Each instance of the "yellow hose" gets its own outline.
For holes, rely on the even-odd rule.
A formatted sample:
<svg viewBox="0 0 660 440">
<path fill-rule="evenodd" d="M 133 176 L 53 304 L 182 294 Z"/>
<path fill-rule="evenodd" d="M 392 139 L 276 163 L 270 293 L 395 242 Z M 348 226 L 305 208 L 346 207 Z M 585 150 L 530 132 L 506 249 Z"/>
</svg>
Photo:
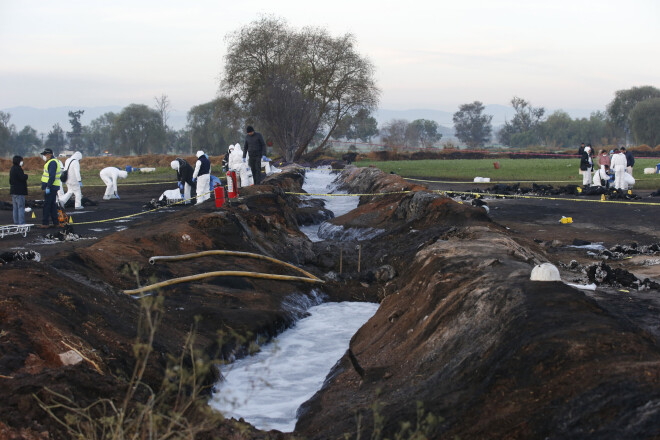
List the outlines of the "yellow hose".
<svg viewBox="0 0 660 440">
<path fill-rule="evenodd" d="M 131 290 L 124 290 L 124 294 L 136 294 L 175 284 L 199 280 L 207 278 L 223 276 L 240 276 L 244 277 L 290 281 L 299 281 L 313 283 L 324 283 L 324 281 L 310 273 L 296 266 L 271 257 L 253 253 L 237 251 L 215 250 L 172 256 L 154 256 L 149 259 L 149 264 L 154 264 L 158 261 L 172 261 L 185 260 L 212 255 L 225 255 L 246 257 L 264 260 L 280 264 L 300 272 L 306 277 L 271 274 L 243 271 L 218 271 L 202 273 L 194 275 L 176 278 Z"/>
<path fill-rule="evenodd" d="M 220 250 L 212 250 L 208 251 L 202 251 L 194 253 L 171 256 L 154 256 L 149 259 L 149 264 L 154 264 L 158 261 L 170 261 L 185 260 L 207 256 L 214 255 L 238 256 L 259 259 L 276 263 L 282 265 L 300 272 L 310 279 L 320 280 L 316 276 L 298 267 L 274 258 L 254 253 L 238 251 Z"/>
<path fill-rule="evenodd" d="M 227 276 L 239 276 L 252 278 L 256 278 L 291 281 L 300 281 L 312 283 L 324 283 L 324 281 L 317 278 L 315 279 L 310 278 L 284 275 L 269 274 L 244 271 L 217 271 L 213 272 L 209 272 L 176 278 L 131 290 L 124 290 L 123 292 L 130 295 L 140 293 L 175 284 L 189 282 L 212 277 Z"/>
</svg>

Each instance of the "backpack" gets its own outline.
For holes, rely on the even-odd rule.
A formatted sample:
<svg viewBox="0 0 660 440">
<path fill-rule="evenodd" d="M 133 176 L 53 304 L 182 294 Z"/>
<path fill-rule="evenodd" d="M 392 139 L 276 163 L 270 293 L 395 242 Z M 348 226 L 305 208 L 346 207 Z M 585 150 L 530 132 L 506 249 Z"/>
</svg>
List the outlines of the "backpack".
<svg viewBox="0 0 660 440">
<path fill-rule="evenodd" d="M 68 167 L 61 171 L 60 180 L 62 183 L 66 183 L 66 182 L 68 178 L 68 169 L 71 165 L 73 161 L 71 161 L 68 166 Z"/>
</svg>

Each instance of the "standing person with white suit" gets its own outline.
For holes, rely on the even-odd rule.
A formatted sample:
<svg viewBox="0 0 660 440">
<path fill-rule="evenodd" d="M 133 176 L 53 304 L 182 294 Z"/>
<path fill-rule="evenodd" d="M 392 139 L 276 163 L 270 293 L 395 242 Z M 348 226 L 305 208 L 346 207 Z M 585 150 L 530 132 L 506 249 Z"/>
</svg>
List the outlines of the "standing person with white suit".
<svg viewBox="0 0 660 440">
<path fill-rule="evenodd" d="M 615 189 L 626 190 L 627 188 L 627 184 L 625 180 L 625 174 L 627 165 L 627 161 L 624 153 L 620 152 L 619 149 L 614 149 L 614 153 L 611 159 L 611 168 L 614 172 L 615 177 L 615 181 L 614 183 Z"/>
<path fill-rule="evenodd" d="M 585 147 L 581 158 L 580 169 L 583 173 L 583 186 L 587 187 L 592 184 L 592 175 L 591 173 L 593 169 L 593 161 L 591 155 L 591 150 L 590 146 Z"/>
<path fill-rule="evenodd" d="M 210 198 L 210 180 L 211 164 L 207 155 L 201 150 L 196 152 L 197 159 L 193 175 L 193 182 L 196 182 L 196 196 L 197 194 L 196 204 L 200 204 Z"/>
<path fill-rule="evenodd" d="M 69 199 L 73 196 L 75 197 L 75 209 L 78 210 L 83 209 L 82 202 L 82 194 L 81 189 L 83 185 L 82 182 L 79 162 L 82 158 L 81 152 L 77 151 L 65 161 L 64 170 L 67 171 L 67 177 L 65 182 L 67 187 L 66 195 L 61 188 L 58 194 L 60 205 L 64 208 Z"/>
<path fill-rule="evenodd" d="M 113 198 L 119 199 L 117 191 L 117 182 L 118 178 L 126 178 L 128 175 L 127 171 L 121 170 L 115 167 L 106 167 L 100 171 L 100 176 L 103 181 L 106 185 L 106 190 L 103 199 L 105 200 L 109 200 Z"/>
</svg>

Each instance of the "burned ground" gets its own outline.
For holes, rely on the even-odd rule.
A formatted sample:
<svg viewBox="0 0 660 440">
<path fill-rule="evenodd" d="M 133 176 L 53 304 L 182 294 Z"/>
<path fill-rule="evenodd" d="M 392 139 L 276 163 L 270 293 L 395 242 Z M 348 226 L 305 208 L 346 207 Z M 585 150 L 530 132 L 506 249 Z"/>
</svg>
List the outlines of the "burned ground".
<svg viewBox="0 0 660 440">
<path fill-rule="evenodd" d="M 221 249 L 260 253 L 290 262 L 326 280 L 323 286 L 243 278 L 214 278 L 195 284 L 164 288 L 164 322 L 154 341 L 155 352 L 144 381 L 158 387 L 169 355 L 178 355 L 189 330 L 198 318 L 196 345 L 211 358 L 241 355 L 251 340 L 276 334 L 296 320 L 301 311 L 285 305 L 311 295 L 314 288 L 330 300 L 381 301 L 379 312 L 352 337 L 351 354 L 341 358 L 316 396 L 303 406 L 295 435 L 323 439 L 357 434 L 356 415 L 361 414 L 364 433 L 373 430 L 373 407 L 378 406 L 385 435 L 392 437 L 403 421 L 416 421 L 418 404 L 441 421 L 424 427 L 430 438 L 657 438 L 660 434 L 660 329 L 657 325 L 658 292 L 654 290 L 621 292 L 621 285 L 602 285 L 594 292 L 584 293 L 560 282 L 531 282 L 528 275 L 534 265 L 543 262 L 564 263 L 562 279 L 572 282 L 589 282 L 586 266 L 603 260 L 581 248 L 566 247 L 576 238 L 612 246 L 633 241 L 645 246 L 660 241 L 656 227 L 659 208 L 553 201 L 486 200 L 490 212 L 429 191 L 442 188 L 430 184 L 428 189 L 374 169 L 346 168 L 342 173 L 343 188 L 354 193 L 399 192 L 388 196 L 363 197 L 357 210 L 328 221 L 337 228 L 379 231 L 374 239 L 362 241 L 359 255 L 355 241 L 311 243 L 299 230 L 297 225 L 328 219 L 328 213 L 286 192 L 300 192 L 303 171 L 293 168 L 241 193 L 241 201 L 218 210 L 211 206 L 174 207 L 130 221 L 126 230 L 92 231 L 97 225 L 73 225 L 83 237 L 96 234 L 97 239 L 33 247 L 42 254 L 42 261 L 15 261 L 0 267 L 5 288 L 0 299 L 1 344 L 0 373 L 0 434 L 10 437 L 62 438 L 62 431 L 39 407 L 31 394 L 46 398 L 46 385 L 85 404 L 102 397 L 120 398 L 134 363 L 132 353 L 140 310 L 139 301 L 120 292 L 143 284 L 207 271 L 230 270 L 293 274 L 271 263 L 236 257 L 208 257 L 184 262 L 148 264 L 149 257 Z M 121 187 L 122 200 L 101 203 L 77 221 L 124 215 L 164 189 Z M 660 256 L 646 255 L 607 263 L 660 282 L 656 265 L 640 263 Z M 92 361 L 64 367 L 58 356 L 72 346 Z M 41 233 L 33 230 L 26 238 L 4 238 L 7 249 L 35 242 Z M 229 421 L 208 432 L 207 436 L 239 435 Z M 247 428 L 244 438 L 279 437 Z M 574 217 L 573 224 L 559 224 L 561 215 Z M 88 196 L 98 199 L 102 190 L 89 190 Z M 344 271 L 339 275 L 339 252 L 343 255 Z"/>
</svg>

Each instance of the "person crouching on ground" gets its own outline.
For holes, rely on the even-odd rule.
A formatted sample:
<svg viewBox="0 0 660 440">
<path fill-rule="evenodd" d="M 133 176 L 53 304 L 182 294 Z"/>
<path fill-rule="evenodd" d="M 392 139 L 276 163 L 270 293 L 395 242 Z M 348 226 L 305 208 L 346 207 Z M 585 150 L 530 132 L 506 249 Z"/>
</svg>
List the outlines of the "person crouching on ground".
<svg viewBox="0 0 660 440">
<path fill-rule="evenodd" d="M 615 179 L 614 185 L 616 190 L 627 190 L 627 185 L 625 181 L 625 174 L 627 165 L 627 161 L 624 153 L 619 150 L 620 149 L 615 149 L 613 155 L 611 159 L 611 169 L 614 171 Z"/>
<path fill-rule="evenodd" d="M 176 158 L 175 160 L 171 162 L 171 168 L 177 172 L 177 181 L 184 185 L 184 204 L 190 203 L 191 194 L 191 190 L 193 182 L 193 168 L 185 160 L 180 158 Z"/>
<path fill-rule="evenodd" d="M 106 167 L 100 171 L 100 176 L 103 181 L 106 185 L 106 190 L 103 199 L 105 200 L 109 200 L 113 198 L 120 199 L 117 190 L 117 180 L 120 178 L 125 178 L 128 176 L 128 172 L 124 170 L 121 170 L 115 167 Z"/>
<path fill-rule="evenodd" d="M 74 195 L 75 203 L 75 209 L 78 210 L 83 209 L 82 202 L 82 195 L 81 188 L 83 187 L 80 170 L 80 166 L 79 162 L 82 158 L 82 154 L 77 150 L 72 156 L 65 161 L 64 168 L 67 172 L 65 183 L 67 187 L 66 195 L 61 188 L 58 194 L 60 205 L 64 208 L 69 199 Z"/>
<path fill-rule="evenodd" d="M 41 152 L 42 158 L 45 162 L 44 169 L 41 180 L 41 187 L 44 192 L 43 217 L 41 228 L 49 228 L 49 217 L 52 221 L 52 227 L 57 227 L 59 224 L 57 204 L 56 201 L 57 197 L 57 193 L 61 186 L 61 182 L 60 177 L 62 169 L 61 164 L 54 156 L 53 152 L 50 148 L 46 148 Z"/>
<path fill-rule="evenodd" d="M 609 172 L 609 165 L 602 165 L 593 175 L 593 186 L 604 186 L 605 188 L 609 188 L 609 181 L 610 177 Z"/>
<path fill-rule="evenodd" d="M 581 160 L 580 165 L 580 169 L 583 173 L 583 186 L 590 186 L 592 183 L 592 174 L 591 174 L 593 167 L 593 163 L 592 158 L 590 153 L 591 149 L 588 145 L 584 150 Z"/>
<path fill-rule="evenodd" d="M 243 151 L 243 162 L 246 162 L 246 157 L 249 153 L 249 165 L 252 171 L 254 184 L 261 184 L 261 161 L 266 153 L 266 145 L 261 133 L 255 132 L 252 126 L 247 126 L 246 130 L 247 134 L 245 141 L 245 147 Z"/>
<path fill-rule="evenodd" d="M 25 199 L 28 194 L 27 186 L 28 174 L 27 176 L 22 168 L 23 164 L 23 158 L 17 154 L 12 160 L 13 165 L 10 170 L 9 178 L 10 188 L 10 193 L 12 197 L 13 213 L 13 218 L 14 224 L 19 225 L 25 224 Z"/>
<path fill-rule="evenodd" d="M 210 198 L 210 193 L 209 189 L 210 181 L 211 164 L 207 155 L 201 150 L 196 153 L 197 159 L 192 178 L 192 182 L 196 182 L 196 190 L 197 200 L 196 204 L 200 204 Z"/>
</svg>

